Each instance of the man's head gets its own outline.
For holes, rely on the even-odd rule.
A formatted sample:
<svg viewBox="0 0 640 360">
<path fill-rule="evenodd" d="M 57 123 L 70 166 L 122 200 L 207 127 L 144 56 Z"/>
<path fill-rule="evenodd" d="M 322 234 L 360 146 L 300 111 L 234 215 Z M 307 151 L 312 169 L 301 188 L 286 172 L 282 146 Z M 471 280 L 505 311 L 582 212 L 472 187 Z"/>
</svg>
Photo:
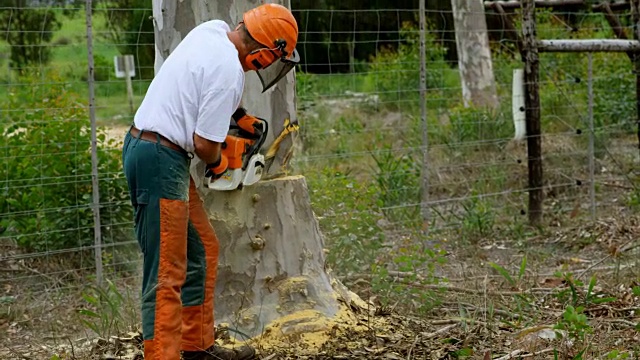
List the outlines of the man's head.
<svg viewBox="0 0 640 360">
<path fill-rule="evenodd" d="M 291 13 L 286 7 L 276 4 L 265 4 L 248 11 L 243 15 L 243 23 L 251 38 L 263 47 L 253 52 L 246 60 L 250 69 L 257 70 L 262 69 L 267 67 L 280 58 L 291 59 L 297 42 L 298 30 L 297 22 Z"/>
<path fill-rule="evenodd" d="M 244 44 L 250 51 L 246 54 L 240 54 L 244 69 L 257 71 L 265 91 L 288 73 L 299 61 L 298 52 L 294 49 L 297 43 L 298 31 L 297 23 L 291 12 L 286 7 L 275 4 L 265 4 L 245 12 L 242 21 L 237 29 Z"/>
</svg>

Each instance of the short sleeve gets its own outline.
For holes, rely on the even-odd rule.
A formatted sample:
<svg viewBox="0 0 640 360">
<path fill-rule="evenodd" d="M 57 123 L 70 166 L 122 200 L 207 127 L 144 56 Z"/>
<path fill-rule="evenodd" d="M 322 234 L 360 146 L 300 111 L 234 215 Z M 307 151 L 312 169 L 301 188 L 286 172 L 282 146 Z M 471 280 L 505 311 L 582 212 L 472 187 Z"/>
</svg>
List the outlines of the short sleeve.
<svg viewBox="0 0 640 360">
<path fill-rule="evenodd" d="M 216 142 L 224 142 L 229 129 L 230 121 L 232 115 L 237 107 L 237 101 L 238 95 L 236 89 L 230 88 L 226 89 L 212 89 L 206 92 L 200 101 L 195 133 L 200 136 L 208 140 Z"/>
</svg>

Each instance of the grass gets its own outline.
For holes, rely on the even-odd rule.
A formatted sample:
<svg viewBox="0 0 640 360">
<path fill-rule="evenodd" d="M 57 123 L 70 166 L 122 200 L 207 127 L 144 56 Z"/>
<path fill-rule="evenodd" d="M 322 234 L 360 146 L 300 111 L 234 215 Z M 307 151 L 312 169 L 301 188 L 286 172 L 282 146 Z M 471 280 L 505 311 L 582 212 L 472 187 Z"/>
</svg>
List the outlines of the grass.
<svg viewBox="0 0 640 360">
<path fill-rule="evenodd" d="M 599 129 L 596 176 L 599 220 L 592 223 L 589 213 L 586 137 L 574 131 L 585 127 L 586 102 L 585 57 L 544 54 L 544 73 L 541 85 L 545 179 L 545 223 L 541 229 L 527 226 L 527 154 L 524 144 L 513 142 L 509 95 L 511 70 L 522 65 L 508 56 L 496 56 L 494 60 L 502 106 L 494 112 L 462 107 L 456 67 L 432 67 L 434 85 L 428 92 L 429 159 L 425 173 L 429 184 L 429 219 L 423 219 L 420 212 L 422 169 L 422 126 L 416 92 L 408 82 L 398 81 L 402 73 L 382 65 L 351 74 L 297 74 L 302 153 L 294 158 L 294 169 L 307 177 L 313 207 L 326 238 L 328 264 L 349 288 L 377 305 L 377 315 L 392 313 L 391 319 L 401 318 L 390 331 L 373 327 L 379 336 L 371 345 L 365 336 L 355 345 L 347 338 L 336 337 L 342 345 L 330 351 L 344 351 L 344 345 L 370 355 L 389 354 L 390 358 L 409 358 L 410 354 L 435 353 L 458 358 L 489 353 L 502 356 L 517 350 L 528 357 L 547 355 L 565 359 L 602 357 L 619 358 L 637 351 L 637 317 L 631 312 L 638 309 L 637 268 L 638 206 L 640 202 L 633 168 L 637 161 L 636 139 L 624 128 L 633 100 L 626 89 L 628 60 L 618 55 L 596 54 L 596 119 Z M 55 50 L 52 67 L 62 71 L 79 93 L 84 91 L 82 60 L 82 22 L 76 18 L 66 23 L 55 39 L 70 38 L 70 44 Z M 108 335 L 114 322 L 123 322 L 115 308 L 133 305 L 113 291 L 104 293 L 88 288 L 82 306 L 87 328 Z M 103 125 L 130 122 L 123 82 L 110 75 L 97 84 L 98 117 Z M 116 48 L 97 38 L 96 54 L 110 61 Z M 6 317 L 6 323 L 19 322 L 29 311 L 15 308 Z M 138 103 L 148 83 L 137 80 L 135 94 Z M 543 330 L 559 336 L 550 340 L 539 337 Z M 396 347 L 384 342 L 393 335 Z M 82 297 L 75 292 L 68 297 L 77 301 Z M 417 316 L 423 320 L 407 320 L 404 315 Z M 366 323 L 375 318 L 365 311 Z M 621 90 L 608 96 L 614 87 Z"/>
<path fill-rule="evenodd" d="M 132 120 L 126 89 L 125 79 L 116 79 L 114 70 L 113 57 L 119 55 L 117 47 L 105 35 L 107 30 L 104 18 L 100 16 L 94 16 L 94 36 L 93 49 L 96 73 L 95 92 L 96 115 L 99 126 L 117 126 L 130 124 Z M 83 13 L 79 13 L 70 18 L 59 15 L 62 25 L 55 34 L 51 42 L 52 56 L 50 63 L 42 70 L 60 75 L 74 91 L 81 94 L 88 92 L 87 77 L 87 51 L 85 18 Z M 139 105 L 151 80 L 133 79 L 134 109 Z M 9 73 L 6 60 L 1 64 L 6 68 L 4 78 L 13 82 L 17 81 L 14 74 Z M 9 45 L 0 41 L 0 54 L 9 54 Z M 4 95 L 7 90 L 7 86 L 0 86 L 0 95 Z"/>
</svg>

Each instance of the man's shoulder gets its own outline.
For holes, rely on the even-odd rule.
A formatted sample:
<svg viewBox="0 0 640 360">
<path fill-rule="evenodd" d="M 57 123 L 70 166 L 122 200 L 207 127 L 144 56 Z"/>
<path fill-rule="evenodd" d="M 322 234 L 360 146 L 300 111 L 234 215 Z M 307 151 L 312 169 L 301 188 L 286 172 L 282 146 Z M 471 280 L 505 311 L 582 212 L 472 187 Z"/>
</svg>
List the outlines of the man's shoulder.
<svg viewBox="0 0 640 360">
<path fill-rule="evenodd" d="M 227 32 L 231 31 L 231 29 L 229 25 L 225 22 L 221 20 L 215 19 L 213 20 L 209 20 L 202 23 L 196 26 L 195 29 L 210 30 L 212 30 L 226 33 Z"/>
</svg>

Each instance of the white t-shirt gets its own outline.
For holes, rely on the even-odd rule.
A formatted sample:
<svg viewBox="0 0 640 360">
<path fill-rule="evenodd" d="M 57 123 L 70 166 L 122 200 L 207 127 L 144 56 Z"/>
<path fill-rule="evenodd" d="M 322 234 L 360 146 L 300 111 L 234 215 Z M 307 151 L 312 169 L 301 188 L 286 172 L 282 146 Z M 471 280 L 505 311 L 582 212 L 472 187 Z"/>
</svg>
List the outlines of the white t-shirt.
<svg viewBox="0 0 640 360">
<path fill-rule="evenodd" d="M 193 132 L 206 139 L 217 142 L 223 142 L 228 132 L 231 117 L 241 101 L 245 76 L 235 47 L 226 35 L 230 28 L 224 21 L 212 20 L 204 23 L 192 29 L 165 61 L 152 81 L 144 98 L 134 118 L 134 123 L 137 128 L 156 132 L 189 152 L 194 152 Z"/>
</svg>

